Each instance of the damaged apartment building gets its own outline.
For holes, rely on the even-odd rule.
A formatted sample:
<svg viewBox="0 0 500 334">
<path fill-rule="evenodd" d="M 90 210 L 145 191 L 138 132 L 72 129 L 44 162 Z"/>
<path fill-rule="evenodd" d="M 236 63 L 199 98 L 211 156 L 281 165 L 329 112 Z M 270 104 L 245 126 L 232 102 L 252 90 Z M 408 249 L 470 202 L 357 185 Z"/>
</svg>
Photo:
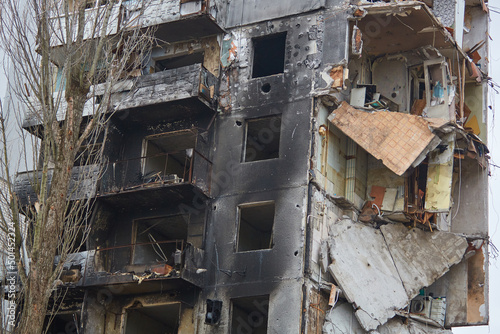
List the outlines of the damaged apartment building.
<svg viewBox="0 0 500 334">
<path fill-rule="evenodd" d="M 100 168 L 75 162 L 74 174 L 88 172 L 85 191 L 74 193 L 70 201 L 82 196 L 95 198 L 89 238 L 65 265 L 59 288 L 69 290 L 64 304 L 53 319 L 50 330 L 57 334 L 75 326 L 79 333 L 105 334 L 158 333 L 336 333 L 451 333 L 451 327 L 488 324 L 488 150 L 487 146 L 489 13 L 487 0 L 366 1 L 362 0 L 251 0 L 154 0 L 145 5 L 141 26 L 156 26 L 155 35 L 161 42 L 148 53 L 142 64 L 113 91 L 113 112 L 101 144 L 107 161 L 102 177 L 92 171 Z M 29 206 L 29 172 L 17 175 L 18 197 Z M 131 12 L 140 1 L 124 0 L 117 4 L 116 12 Z M 28 116 L 24 127 L 29 130 L 38 126 Z"/>
</svg>

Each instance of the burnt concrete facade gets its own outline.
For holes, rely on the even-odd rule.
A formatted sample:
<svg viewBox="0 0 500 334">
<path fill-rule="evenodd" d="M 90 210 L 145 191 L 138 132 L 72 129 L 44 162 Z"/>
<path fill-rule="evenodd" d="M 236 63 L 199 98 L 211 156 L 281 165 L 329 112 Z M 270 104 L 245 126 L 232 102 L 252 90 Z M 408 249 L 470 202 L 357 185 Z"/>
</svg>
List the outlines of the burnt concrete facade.
<svg viewBox="0 0 500 334">
<path fill-rule="evenodd" d="M 86 249 L 67 266 L 67 275 L 78 269 L 77 279 L 60 279 L 75 290 L 74 301 L 58 313 L 51 330 L 58 332 L 77 325 L 81 333 L 343 333 L 351 327 L 350 333 L 446 333 L 451 326 L 488 324 L 487 143 L 487 42 L 477 49 L 488 28 L 487 13 L 478 1 L 404 1 L 396 2 L 323 0 L 311 1 L 154 1 L 141 21 L 145 27 L 158 25 L 157 37 L 162 40 L 143 61 L 140 77 L 125 79 L 112 96 L 114 110 L 103 143 L 107 162 L 93 192 L 82 192 L 96 199 Z M 405 145 L 387 139 L 418 130 L 424 134 Z M 446 27 L 437 17 L 445 3 L 456 9 L 456 14 L 446 18 Z M 18 193 L 30 194 L 20 174 Z M 463 36 L 451 28 L 469 26 Z M 463 62 L 467 64 L 468 73 L 456 72 Z M 405 260 L 413 270 L 400 269 Z M 402 285 L 396 290 L 389 281 Z M 411 255 L 421 257 L 412 264 Z"/>
</svg>

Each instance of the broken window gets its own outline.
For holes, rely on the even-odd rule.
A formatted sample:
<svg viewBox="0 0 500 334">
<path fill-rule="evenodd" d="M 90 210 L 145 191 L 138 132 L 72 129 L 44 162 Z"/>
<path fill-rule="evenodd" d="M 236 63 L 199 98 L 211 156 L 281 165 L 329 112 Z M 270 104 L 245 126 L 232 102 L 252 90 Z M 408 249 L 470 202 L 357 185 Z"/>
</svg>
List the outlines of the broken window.
<svg viewBox="0 0 500 334">
<path fill-rule="evenodd" d="M 45 328 L 50 321 L 50 325 L 47 330 L 47 334 L 71 333 L 75 332 L 76 334 L 78 328 L 77 327 L 75 321 L 78 321 L 78 313 L 73 313 L 60 313 L 56 315 L 52 316 L 47 316 L 45 321 L 46 323 Z"/>
<path fill-rule="evenodd" d="M 284 69 L 285 51 L 286 33 L 281 33 L 273 35 L 255 38 L 253 40 L 254 55 L 253 60 L 253 65 L 252 78 L 262 77 L 276 74 L 283 73 Z"/>
<path fill-rule="evenodd" d="M 239 224 L 237 242 L 237 251 L 239 252 L 266 249 L 272 248 L 273 244 L 273 231 L 275 208 L 275 202 L 262 202 L 258 203 L 239 205 Z"/>
<path fill-rule="evenodd" d="M 151 334 L 178 333 L 180 323 L 181 311 L 181 303 L 172 303 L 170 304 L 156 306 L 140 307 L 128 309 L 126 313 L 126 319 L 125 334 L 146 333 Z"/>
<path fill-rule="evenodd" d="M 190 130 L 183 130 L 165 134 L 154 135 L 146 137 L 143 144 L 143 149 L 142 170 L 144 183 L 162 182 L 179 183 L 183 182 L 189 178 L 196 139 L 196 133 Z"/>
<path fill-rule="evenodd" d="M 280 130 L 281 130 L 281 115 L 269 117 L 249 120 L 248 119 L 246 126 L 246 140 L 244 148 L 244 162 L 256 161 L 277 158 L 279 158 Z"/>
<path fill-rule="evenodd" d="M 269 295 L 257 296 L 231 299 L 232 306 L 231 323 L 231 334 L 246 333 L 264 334 L 267 333 L 267 329 L 269 308 Z"/>
<path fill-rule="evenodd" d="M 135 219 L 133 228 L 132 243 L 136 245 L 132 249 L 132 264 L 144 264 L 167 263 L 172 266 L 180 260 L 175 258 L 179 253 L 183 241 L 187 240 L 189 216 L 185 215 L 175 215 L 173 216 L 167 216 L 136 220 Z"/>
<path fill-rule="evenodd" d="M 159 60 L 155 60 L 155 66 L 154 68 L 155 72 L 159 72 L 163 71 L 182 67 L 200 63 L 203 63 L 204 57 L 204 52 L 198 52 L 196 53 L 174 57 Z"/>
</svg>

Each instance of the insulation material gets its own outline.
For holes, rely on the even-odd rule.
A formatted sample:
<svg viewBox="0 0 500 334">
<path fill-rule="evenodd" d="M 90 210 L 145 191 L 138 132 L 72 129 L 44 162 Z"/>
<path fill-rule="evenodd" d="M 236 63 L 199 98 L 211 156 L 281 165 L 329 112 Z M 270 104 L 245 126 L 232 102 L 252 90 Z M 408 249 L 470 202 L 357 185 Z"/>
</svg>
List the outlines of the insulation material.
<svg viewBox="0 0 500 334">
<path fill-rule="evenodd" d="M 344 83 L 344 67 L 340 65 L 341 66 L 336 66 L 331 69 L 330 72 L 330 77 L 332 80 L 331 88 L 342 88 Z"/>
<path fill-rule="evenodd" d="M 356 26 L 353 27 L 352 42 L 351 40 L 352 46 L 352 54 L 361 56 L 362 52 L 363 43 L 361 30 Z"/>
<path fill-rule="evenodd" d="M 448 271 L 451 266 L 461 260 L 467 247 L 466 238 L 449 233 L 441 232 L 428 233 L 417 229 L 410 230 L 399 224 L 389 224 L 377 229 L 345 219 L 330 227 L 329 251 L 332 261 L 329 267 L 329 271 L 332 275 L 349 302 L 356 306 L 355 315 L 362 327 L 366 330 L 373 330 L 384 324 L 395 315 L 396 311 L 402 309 L 408 305 L 411 299 L 417 295 L 420 289 L 431 284 Z M 366 291 L 377 291 L 373 294 L 367 294 Z M 352 261 L 353 257 L 359 260 Z"/>
<path fill-rule="evenodd" d="M 454 150 L 455 146 L 455 134 L 451 133 L 444 138 L 442 142 L 447 147 L 442 149 L 441 146 L 429 154 L 428 169 L 428 173 L 426 187 L 425 210 L 429 212 L 448 212 L 451 206 L 451 197 L 452 185 Z"/>
<path fill-rule="evenodd" d="M 223 67 L 225 68 L 227 67 L 235 61 L 237 57 L 237 48 L 232 35 L 229 34 L 225 36 L 222 42 L 222 54 L 220 60 Z"/>
<path fill-rule="evenodd" d="M 344 101 L 339 108 L 329 115 L 328 120 L 336 126 L 365 150 L 376 158 L 382 160 L 383 164 L 396 174 L 401 176 L 411 165 L 418 165 L 421 155 L 436 147 L 439 142 L 439 138 L 430 131 L 429 124 L 425 119 L 417 116 L 399 113 L 383 112 L 385 111 L 370 113 L 355 109 Z"/>
</svg>

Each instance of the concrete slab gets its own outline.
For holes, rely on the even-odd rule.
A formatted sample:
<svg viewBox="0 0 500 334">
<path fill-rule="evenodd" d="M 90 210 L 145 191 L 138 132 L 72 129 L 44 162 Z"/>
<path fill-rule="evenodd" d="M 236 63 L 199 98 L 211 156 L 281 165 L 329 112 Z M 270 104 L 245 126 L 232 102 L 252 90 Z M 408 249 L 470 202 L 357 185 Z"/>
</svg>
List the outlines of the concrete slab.
<svg viewBox="0 0 500 334">
<path fill-rule="evenodd" d="M 409 319 L 402 318 L 397 316 L 391 319 L 385 324 L 380 326 L 374 331 L 368 332 L 364 330 L 357 320 L 354 314 L 354 310 L 349 303 L 343 302 L 345 303 L 339 303 L 333 308 L 326 312 L 325 321 L 323 328 L 323 333 L 326 334 L 388 334 L 452 334 L 452 331 L 431 326 Z"/>
<path fill-rule="evenodd" d="M 415 229 L 409 230 L 401 224 L 393 224 L 385 225 L 378 229 L 345 219 L 333 225 L 330 230 L 329 251 L 332 261 L 328 269 L 344 293 L 348 301 L 354 305 L 356 317 L 363 328 L 368 331 L 374 330 L 394 317 L 396 311 L 402 309 L 408 305 L 411 299 L 417 295 L 420 289 L 430 285 L 447 272 L 452 265 L 461 261 L 467 247 L 466 239 L 451 233 L 441 232 L 430 233 Z"/>
<path fill-rule="evenodd" d="M 436 231 L 432 233 L 417 229 L 409 229 L 401 224 L 390 224 L 381 226 L 381 230 L 388 248 L 406 291 L 409 299 L 415 297 L 421 288 L 429 286 L 448 271 L 451 266 L 460 262 L 468 246 L 466 238 L 450 233 Z"/>
<path fill-rule="evenodd" d="M 330 232 L 329 250 L 332 261 L 329 267 L 329 271 L 344 293 L 347 299 L 357 309 L 355 314 L 362 327 L 366 330 L 374 330 L 380 325 L 385 323 L 395 315 L 395 310 L 403 308 L 408 304 L 409 300 L 381 231 L 346 219 L 332 225 Z"/>
</svg>

